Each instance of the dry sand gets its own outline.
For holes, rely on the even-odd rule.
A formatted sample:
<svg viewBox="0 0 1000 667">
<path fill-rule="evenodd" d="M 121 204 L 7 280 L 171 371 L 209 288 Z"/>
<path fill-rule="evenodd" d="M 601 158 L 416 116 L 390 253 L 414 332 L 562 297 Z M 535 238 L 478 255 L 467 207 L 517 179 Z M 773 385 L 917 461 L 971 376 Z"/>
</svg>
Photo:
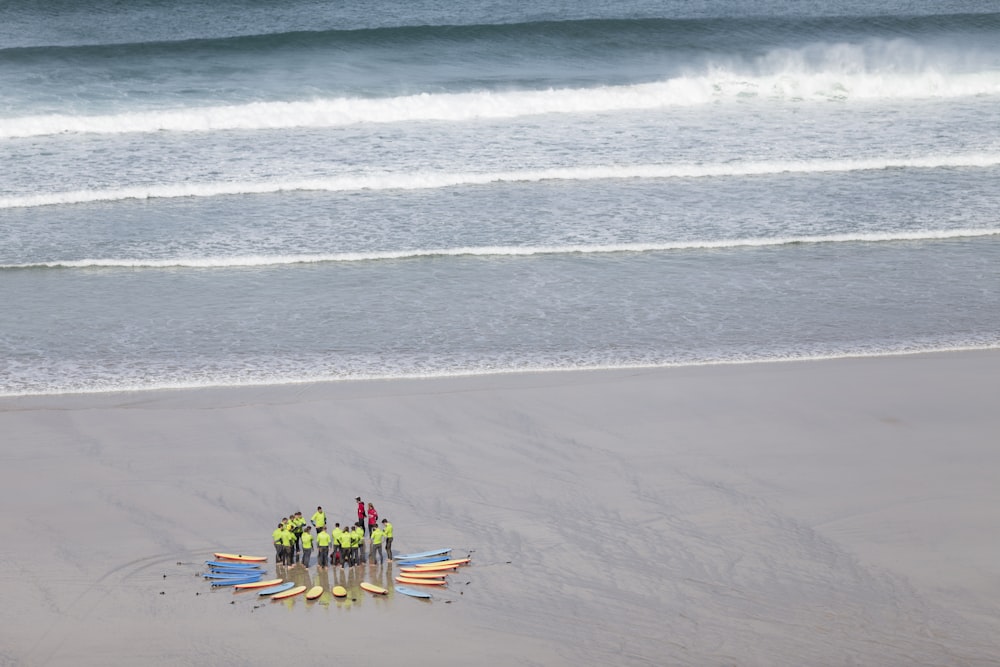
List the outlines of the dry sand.
<svg viewBox="0 0 1000 667">
<path fill-rule="evenodd" d="M 862 359 L 650 370 L 528 374 L 465 378 L 0 399 L 2 508 L 0 664 L 93 665 L 315 664 L 330 659 L 351 664 L 474 665 L 997 665 L 1000 653 L 1000 351 L 987 351 Z M 327 507 L 332 519 L 352 518 L 356 494 L 370 500 L 395 524 L 397 553 L 448 545 L 475 558 L 433 601 L 370 597 L 355 588 L 361 578 L 387 582 L 393 570 L 378 567 L 346 575 L 354 600 L 259 602 L 254 595 L 211 592 L 197 574 L 214 549 L 271 554 L 270 531 L 288 511 Z M 296 577 L 331 584 L 346 574 L 314 572 Z"/>
</svg>

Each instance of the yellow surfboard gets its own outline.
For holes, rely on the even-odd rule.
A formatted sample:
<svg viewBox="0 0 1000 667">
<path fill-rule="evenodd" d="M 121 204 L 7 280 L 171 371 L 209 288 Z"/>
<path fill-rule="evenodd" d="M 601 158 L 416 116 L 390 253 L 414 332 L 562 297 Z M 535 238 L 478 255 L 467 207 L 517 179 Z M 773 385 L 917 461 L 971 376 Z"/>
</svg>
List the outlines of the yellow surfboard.
<svg viewBox="0 0 1000 667">
<path fill-rule="evenodd" d="M 283 579 L 275 579 L 242 584 L 235 584 L 232 588 L 241 590 L 246 589 L 262 588 L 276 585 L 282 583 Z"/>
<path fill-rule="evenodd" d="M 323 587 L 317 585 L 309 589 L 306 593 L 306 599 L 311 600 L 318 598 L 322 595 L 323 591 Z"/>
<path fill-rule="evenodd" d="M 300 585 L 283 592 L 272 595 L 271 598 L 273 600 L 277 600 L 292 597 L 298 595 L 302 593 L 306 590 L 306 586 Z"/>
<path fill-rule="evenodd" d="M 374 594 L 383 595 L 387 594 L 387 589 L 373 584 L 368 582 L 362 582 L 360 585 L 362 589 Z"/>
<path fill-rule="evenodd" d="M 413 566 L 422 570 L 437 567 L 457 566 L 464 565 L 470 562 L 472 558 L 465 558 L 463 559 L 453 559 L 434 563 L 420 564 Z"/>
<path fill-rule="evenodd" d="M 429 566 L 425 567 L 409 566 L 400 568 L 400 571 L 404 573 L 423 572 L 431 572 L 444 573 L 457 570 L 459 566 L 457 565 L 448 565 L 444 566 L 436 567 Z"/>
<path fill-rule="evenodd" d="M 332 592 L 335 597 L 346 597 L 347 591 L 343 586 L 337 585 L 332 588 Z"/>
</svg>

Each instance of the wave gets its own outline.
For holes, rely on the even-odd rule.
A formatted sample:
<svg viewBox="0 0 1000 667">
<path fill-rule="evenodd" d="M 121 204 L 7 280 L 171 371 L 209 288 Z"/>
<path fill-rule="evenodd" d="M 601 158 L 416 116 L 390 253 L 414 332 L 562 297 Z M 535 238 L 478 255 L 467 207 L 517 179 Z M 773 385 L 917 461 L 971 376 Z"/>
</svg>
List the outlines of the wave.
<svg viewBox="0 0 1000 667">
<path fill-rule="evenodd" d="M 782 174 L 836 173 L 893 169 L 985 168 L 1000 166 L 1000 153 L 978 153 L 948 156 L 825 160 L 775 161 L 713 164 L 633 165 L 608 165 L 481 173 L 463 172 L 376 173 L 283 180 L 186 183 L 134 186 L 104 189 L 68 191 L 0 197 L 0 209 L 166 198 L 200 197 L 318 191 L 327 192 L 347 192 L 369 190 L 420 190 L 505 183 L 539 182 L 552 180 L 581 181 L 627 179 L 660 179 L 764 176 Z"/>
<path fill-rule="evenodd" d="M 15 270 L 48 268 L 67 269 L 96 268 L 160 269 L 173 268 L 242 268 L 305 264 L 402 260 L 432 257 L 518 257 L 540 255 L 642 253 L 688 250 L 755 248 L 803 244 L 904 242 L 984 237 L 1000 235 L 1000 228 L 886 232 L 741 239 L 700 240 L 657 243 L 577 244 L 567 245 L 515 246 L 493 246 L 291 255 L 261 255 L 156 259 L 86 259 L 0 265 L 0 270 Z"/>
<path fill-rule="evenodd" d="M 930 67 L 914 73 L 882 71 L 811 70 L 802 62 L 805 56 L 784 54 L 770 57 L 781 61 L 770 74 L 750 75 L 729 66 L 713 66 L 708 73 L 681 76 L 658 82 L 584 88 L 552 88 L 544 90 L 490 91 L 451 93 L 425 93 L 384 98 L 337 97 L 308 100 L 255 102 L 165 110 L 136 111 L 99 115 L 43 114 L 0 119 L 0 139 L 25 138 L 69 133 L 116 134 L 161 132 L 201 132 L 336 127 L 354 125 L 430 121 L 466 122 L 484 119 L 506 119 L 545 114 L 590 114 L 698 106 L 723 101 L 736 101 L 756 98 L 789 102 L 847 100 L 893 100 L 1000 95 L 1000 71 L 957 73 Z"/>
<path fill-rule="evenodd" d="M 992 37 L 1000 28 L 1000 12 L 907 15 L 807 16 L 659 17 L 573 18 L 558 20 L 516 20 L 485 23 L 455 21 L 433 24 L 331 27 L 310 30 L 280 29 L 273 32 L 232 34 L 211 36 L 121 41 L 18 45 L 0 48 L 0 61 L 9 62 L 46 60 L 99 61 L 115 58 L 209 57 L 239 53 L 271 53 L 282 50 L 311 51 L 324 48 L 355 49 L 380 46 L 398 50 L 425 44 L 435 46 L 460 43 L 503 44 L 571 43 L 575 45 L 598 43 L 607 48 L 639 43 L 645 48 L 692 46 L 700 48 L 740 45 L 745 47 L 772 46 L 780 42 L 825 39 L 858 40 L 887 34 L 915 38 L 962 35 Z"/>
</svg>

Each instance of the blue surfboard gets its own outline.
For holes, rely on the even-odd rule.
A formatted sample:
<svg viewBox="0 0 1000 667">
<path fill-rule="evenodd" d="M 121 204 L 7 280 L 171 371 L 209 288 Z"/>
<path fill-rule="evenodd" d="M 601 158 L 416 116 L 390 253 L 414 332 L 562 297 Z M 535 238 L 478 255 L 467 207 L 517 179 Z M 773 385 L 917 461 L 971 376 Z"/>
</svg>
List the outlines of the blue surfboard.
<svg viewBox="0 0 1000 667">
<path fill-rule="evenodd" d="M 395 585 L 394 590 L 399 593 L 418 598 L 432 598 L 432 595 L 426 591 L 411 587 L 402 585 Z"/>
<path fill-rule="evenodd" d="M 204 563 L 210 567 L 217 567 L 241 569 L 260 569 L 260 565 L 256 563 L 243 563 L 232 561 L 206 561 Z"/>
<path fill-rule="evenodd" d="M 211 586 L 216 587 L 227 586 L 231 586 L 239 584 L 255 583 L 261 579 L 260 575 L 257 576 L 240 578 L 216 579 L 211 581 Z"/>
<path fill-rule="evenodd" d="M 439 549 L 402 555 L 398 554 L 394 556 L 393 560 L 408 560 L 421 559 L 438 556 L 449 553 L 453 550 L 450 548 Z"/>
<path fill-rule="evenodd" d="M 285 591 L 290 589 L 295 586 L 295 582 L 284 582 L 284 583 L 271 587 L 263 589 L 257 593 L 260 596 L 264 596 L 271 595 Z"/>
<path fill-rule="evenodd" d="M 245 573 L 213 572 L 202 574 L 202 576 L 207 579 L 239 579 L 253 577 L 260 578 L 264 573 Z"/>
</svg>

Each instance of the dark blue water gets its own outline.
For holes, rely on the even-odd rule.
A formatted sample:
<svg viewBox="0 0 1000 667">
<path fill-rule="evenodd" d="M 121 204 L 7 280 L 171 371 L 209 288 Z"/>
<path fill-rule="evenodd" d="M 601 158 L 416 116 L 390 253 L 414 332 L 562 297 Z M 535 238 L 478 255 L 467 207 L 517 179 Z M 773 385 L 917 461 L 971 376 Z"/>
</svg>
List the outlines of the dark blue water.
<svg viewBox="0 0 1000 667">
<path fill-rule="evenodd" d="M 537 3 L 513 10 L 508 3 L 404 3 L 373 9 L 366 3 L 61 3 L 0 5 L 0 298 L 8 307 L 0 323 L 0 393 L 7 394 L 590 367 L 677 364 L 997 346 L 1000 342 L 1000 3 L 617 3 Z"/>
</svg>

